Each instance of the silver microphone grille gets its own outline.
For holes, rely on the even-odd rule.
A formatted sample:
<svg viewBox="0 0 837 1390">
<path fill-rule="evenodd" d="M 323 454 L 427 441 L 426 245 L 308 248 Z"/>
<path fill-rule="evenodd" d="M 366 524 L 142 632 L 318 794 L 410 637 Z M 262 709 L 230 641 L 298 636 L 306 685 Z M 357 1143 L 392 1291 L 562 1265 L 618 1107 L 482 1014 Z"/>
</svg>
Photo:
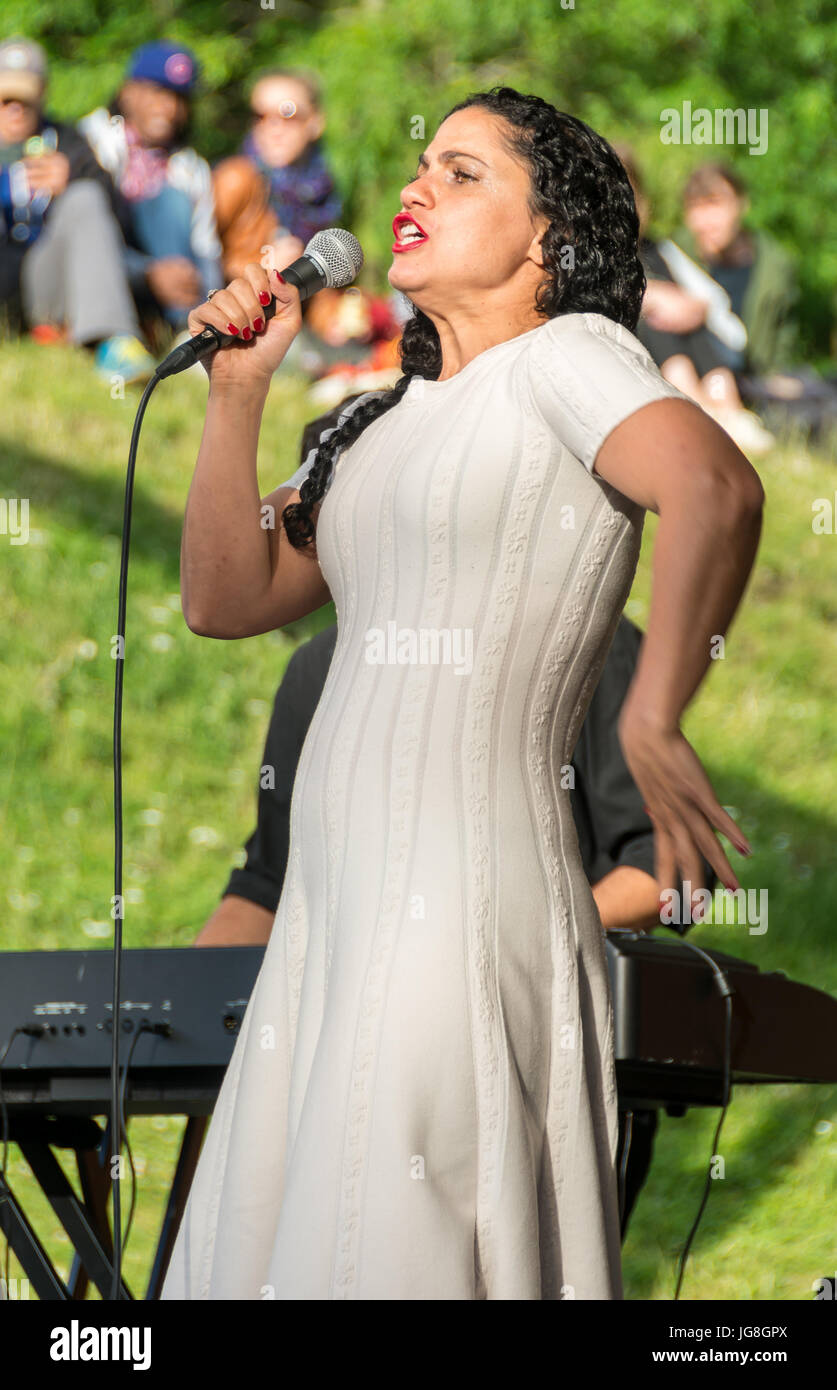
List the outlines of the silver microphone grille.
<svg viewBox="0 0 837 1390">
<path fill-rule="evenodd" d="M 341 288 L 352 283 L 361 269 L 364 260 L 362 248 L 356 237 L 347 230 L 340 228 L 329 228 L 316 233 L 305 248 L 305 254 L 321 262 L 327 278 L 327 288 Z"/>
</svg>

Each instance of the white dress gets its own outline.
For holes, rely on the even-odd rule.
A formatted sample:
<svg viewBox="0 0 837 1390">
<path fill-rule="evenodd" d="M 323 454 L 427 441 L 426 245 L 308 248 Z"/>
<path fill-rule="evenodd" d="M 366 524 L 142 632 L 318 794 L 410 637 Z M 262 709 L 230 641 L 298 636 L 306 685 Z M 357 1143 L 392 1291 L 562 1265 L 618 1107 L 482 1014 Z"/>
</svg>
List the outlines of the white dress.
<svg viewBox="0 0 837 1390">
<path fill-rule="evenodd" d="M 212 1117 L 163 1291 L 163 1299 L 605 1300 L 622 1297 L 615 1161 L 617 1115 L 611 1007 L 600 918 L 582 866 L 569 798 L 569 761 L 635 573 L 645 512 L 591 471 L 600 445 L 617 424 L 650 401 L 682 394 L 666 383 L 633 334 L 599 314 L 570 314 L 489 348 L 448 381 L 413 381 L 401 403 L 375 421 L 339 459 L 318 520 L 318 554 L 339 618 L 333 661 L 301 754 L 293 793 L 288 868 L 268 947 Z M 314 451 L 291 481 L 298 487 Z"/>
</svg>

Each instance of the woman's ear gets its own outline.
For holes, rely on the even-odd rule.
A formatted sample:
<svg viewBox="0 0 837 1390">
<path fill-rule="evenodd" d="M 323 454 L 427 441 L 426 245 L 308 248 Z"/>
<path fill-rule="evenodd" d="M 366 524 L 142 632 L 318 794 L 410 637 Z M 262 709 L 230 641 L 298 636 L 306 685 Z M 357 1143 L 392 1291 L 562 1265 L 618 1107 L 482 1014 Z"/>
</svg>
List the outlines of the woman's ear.
<svg viewBox="0 0 837 1390">
<path fill-rule="evenodd" d="M 544 265 L 542 242 L 546 231 L 550 225 L 548 219 L 541 217 L 535 221 L 536 231 L 529 246 L 528 253 L 528 258 L 532 260 L 538 267 L 542 269 Z"/>
</svg>

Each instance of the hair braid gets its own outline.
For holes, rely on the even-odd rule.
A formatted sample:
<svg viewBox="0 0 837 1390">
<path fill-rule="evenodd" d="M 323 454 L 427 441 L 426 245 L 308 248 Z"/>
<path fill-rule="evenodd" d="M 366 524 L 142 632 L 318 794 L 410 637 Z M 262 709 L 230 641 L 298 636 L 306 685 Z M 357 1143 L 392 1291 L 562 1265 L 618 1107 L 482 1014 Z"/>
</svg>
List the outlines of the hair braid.
<svg viewBox="0 0 837 1390">
<path fill-rule="evenodd" d="M 287 506 L 282 513 L 282 521 L 291 544 L 300 549 L 311 547 L 310 552 L 315 557 L 315 528 L 311 512 L 324 495 L 335 464 L 340 454 L 358 439 L 370 424 L 396 405 L 402 398 L 413 376 L 435 379 L 441 370 L 441 349 L 437 331 L 431 320 L 416 308 L 413 314 L 404 327 L 400 345 L 401 362 L 403 374 L 391 389 L 356 408 L 337 430 L 320 444 L 309 472 L 299 489 L 300 501 Z"/>
</svg>

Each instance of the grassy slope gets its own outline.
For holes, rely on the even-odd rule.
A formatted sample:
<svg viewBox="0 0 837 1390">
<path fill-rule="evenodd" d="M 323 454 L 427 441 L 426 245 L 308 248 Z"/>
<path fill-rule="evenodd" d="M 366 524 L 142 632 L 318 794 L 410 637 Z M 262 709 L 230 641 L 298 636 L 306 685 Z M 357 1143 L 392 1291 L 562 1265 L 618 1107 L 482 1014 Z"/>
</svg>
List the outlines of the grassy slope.
<svg viewBox="0 0 837 1390">
<path fill-rule="evenodd" d="M 82 351 L 5 346 L 0 357 L 3 410 L 0 496 L 30 498 L 30 544 L 8 547 L 1 580 L 7 655 L 0 671 L 0 792 L 5 949 L 106 947 L 112 934 L 112 661 L 125 462 L 137 394 L 115 400 L 95 378 Z M 295 645 L 331 619 L 327 609 L 289 630 L 239 643 L 211 642 L 189 633 L 179 612 L 178 559 L 181 517 L 202 426 L 205 380 L 190 373 L 159 387 L 147 412 L 137 473 L 129 593 L 124 732 L 126 946 L 188 945 L 216 902 L 254 817 L 254 781 L 275 686 Z M 831 696 L 837 682 L 837 603 L 833 581 L 837 538 L 812 534 L 811 506 L 815 497 L 834 497 L 834 474 L 826 459 L 787 445 L 760 466 L 768 497 L 764 540 L 745 609 L 684 723 L 724 804 L 733 807 L 756 852 L 750 862 L 732 856 L 744 886 L 768 890 L 769 930 L 755 936 L 739 925 L 696 928 L 693 938 L 837 993 L 830 911 L 837 889 L 833 852 L 837 729 Z M 737 1093 L 721 1141 L 727 1176 L 715 1185 L 684 1283 L 683 1298 L 805 1298 L 815 1277 L 837 1270 L 834 1222 L 827 1217 L 837 1155 L 837 1088 L 789 1087 Z M 717 1112 L 662 1120 L 652 1172 L 636 1209 L 625 1250 L 626 1293 L 629 1298 L 670 1298 L 677 1254 L 699 1200 Z M 127 1280 L 141 1296 L 182 1120 L 157 1118 L 131 1121 L 132 1142 L 142 1173 L 141 1198 L 125 1264 Z M 263 491 L 294 471 L 302 423 L 312 414 L 300 384 L 278 381 L 268 404 L 260 458 Z M 12 1148 L 11 1180 L 52 1253 L 66 1265 L 68 1246 Z M 627 612 L 642 626 L 647 615 L 650 544 L 657 519 L 648 517 L 643 559 Z"/>
</svg>

